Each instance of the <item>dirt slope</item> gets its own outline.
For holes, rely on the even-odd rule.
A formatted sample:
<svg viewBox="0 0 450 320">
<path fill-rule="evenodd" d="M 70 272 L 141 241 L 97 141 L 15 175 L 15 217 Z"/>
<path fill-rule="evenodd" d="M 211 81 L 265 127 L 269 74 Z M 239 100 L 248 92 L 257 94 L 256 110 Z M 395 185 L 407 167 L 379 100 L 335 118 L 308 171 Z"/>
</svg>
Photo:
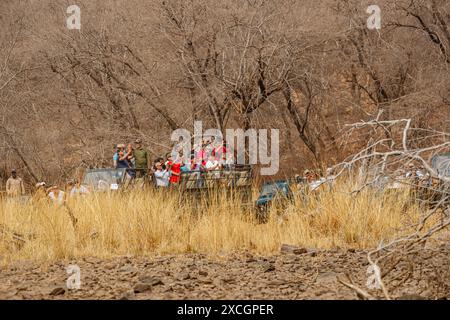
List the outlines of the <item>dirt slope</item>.
<svg viewBox="0 0 450 320">
<path fill-rule="evenodd" d="M 88 258 L 78 261 L 58 262 L 45 267 L 25 261 L 4 267 L 0 274 L 0 299 L 356 299 L 355 293 L 337 282 L 335 278 L 349 271 L 357 284 L 365 285 L 367 277 L 366 273 L 368 265 L 365 252 L 361 251 L 333 250 L 335 251 L 311 251 L 304 253 L 293 253 L 267 257 L 258 257 L 247 253 L 211 258 L 198 254 L 149 258 L 139 257 L 120 257 L 110 260 Z M 422 275 L 418 269 L 395 296 L 416 295 L 431 299 L 441 298 L 450 298 L 450 292 L 442 292 L 442 288 L 435 288 L 432 283 L 435 278 L 449 276 L 444 274 L 449 265 L 450 244 L 442 244 L 437 251 L 423 250 L 415 259 L 421 266 Z M 81 288 L 77 290 L 67 290 L 66 285 L 67 276 L 66 267 L 70 264 L 77 264 L 81 271 Z"/>
</svg>

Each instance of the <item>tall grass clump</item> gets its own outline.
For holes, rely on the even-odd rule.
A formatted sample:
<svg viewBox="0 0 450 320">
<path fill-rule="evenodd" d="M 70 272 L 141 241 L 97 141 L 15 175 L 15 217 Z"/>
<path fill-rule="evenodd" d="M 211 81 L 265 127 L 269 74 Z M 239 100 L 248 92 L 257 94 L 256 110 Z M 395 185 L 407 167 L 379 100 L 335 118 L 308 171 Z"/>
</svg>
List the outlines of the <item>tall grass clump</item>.
<svg viewBox="0 0 450 320">
<path fill-rule="evenodd" d="M 84 198 L 71 199 L 62 207 L 43 201 L 24 204 L 0 202 L 0 256 L 6 262 L 21 259 L 47 261 L 91 256 L 107 258 L 119 255 L 156 255 L 198 252 L 212 255 L 246 250 L 259 254 L 272 254 L 278 252 L 282 243 L 311 248 L 369 248 L 377 245 L 380 240 L 388 240 L 409 230 L 419 217 L 420 209 L 411 202 L 407 190 L 389 194 L 376 192 L 368 189 L 357 194 L 351 193 L 352 185 L 340 182 L 333 187 L 305 197 L 296 192 L 294 203 L 276 204 L 269 209 L 269 221 L 264 224 L 258 223 L 255 217 L 253 206 L 219 192 L 208 198 L 195 201 L 190 197 L 180 197 L 176 191 L 145 190 L 122 193 L 102 193 L 92 194 Z M 74 225 L 71 215 L 78 221 Z M 13 234 L 24 240 L 19 242 Z"/>
</svg>

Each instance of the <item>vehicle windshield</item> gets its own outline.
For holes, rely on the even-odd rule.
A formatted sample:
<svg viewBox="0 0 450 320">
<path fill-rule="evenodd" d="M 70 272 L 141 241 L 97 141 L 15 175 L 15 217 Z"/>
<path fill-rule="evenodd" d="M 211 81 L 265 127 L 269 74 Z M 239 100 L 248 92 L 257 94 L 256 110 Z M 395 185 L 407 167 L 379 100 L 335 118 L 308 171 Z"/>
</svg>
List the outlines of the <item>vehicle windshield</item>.
<svg viewBox="0 0 450 320">
<path fill-rule="evenodd" d="M 272 195 L 280 192 L 286 194 L 288 193 L 287 186 L 286 184 L 282 183 L 278 184 L 268 184 L 263 186 L 261 192 L 260 191 L 260 196 Z"/>
<path fill-rule="evenodd" d="M 117 188 L 121 183 L 123 179 L 126 169 L 112 169 L 98 170 L 88 171 L 85 175 L 83 180 L 83 184 L 91 187 L 94 189 L 106 190 L 113 189 Z"/>
</svg>

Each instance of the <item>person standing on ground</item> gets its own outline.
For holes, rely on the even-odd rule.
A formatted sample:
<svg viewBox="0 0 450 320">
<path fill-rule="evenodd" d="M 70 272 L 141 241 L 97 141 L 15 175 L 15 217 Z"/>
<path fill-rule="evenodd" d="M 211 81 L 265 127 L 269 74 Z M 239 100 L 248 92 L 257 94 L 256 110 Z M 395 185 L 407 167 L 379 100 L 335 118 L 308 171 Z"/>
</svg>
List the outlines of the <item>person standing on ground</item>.
<svg viewBox="0 0 450 320">
<path fill-rule="evenodd" d="M 6 186 L 6 190 L 7 196 L 11 198 L 15 198 L 21 196 L 25 194 L 25 190 L 24 186 L 23 181 L 21 178 L 17 176 L 17 172 L 14 168 L 11 173 L 11 177 L 7 180 Z"/>
<path fill-rule="evenodd" d="M 139 138 L 135 140 L 135 145 L 134 154 L 135 162 L 136 178 L 144 178 L 147 174 L 147 173 L 150 168 L 149 163 L 150 165 L 150 156 L 149 151 L 142 146 L 142 142 Z"/>
</svg>

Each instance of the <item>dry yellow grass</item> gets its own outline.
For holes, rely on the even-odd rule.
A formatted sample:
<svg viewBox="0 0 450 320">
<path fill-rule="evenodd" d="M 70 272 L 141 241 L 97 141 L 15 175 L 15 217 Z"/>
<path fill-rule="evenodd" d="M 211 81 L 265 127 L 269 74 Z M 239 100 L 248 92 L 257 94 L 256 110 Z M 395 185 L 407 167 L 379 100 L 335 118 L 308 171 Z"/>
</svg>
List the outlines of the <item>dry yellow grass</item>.
<svg viewBox="0 0 450 320">
<path fill-rule="evenodd" d="M 282 210 L 276 207 L 271 209 L 269 222 L 265 224 L 256 224 L 251 210 L 247 209 L 238 201 L 230 201 L 219 195 L 207 206 L 202 206 L 198 209 L 187 201 L 180 203 L 176 194 L 156 191 L 137 191 L 121 194 L 96 194 L 76 201 L 72 200 L 64 207 L 59 207 L 45 202 L 22 205 L 2 202 L 0 206 L 0 224 L 9 230 L 31 238 L 19 249 L 11 240 L 11 234 L 0 234 L 0 255 L 5 263 L 19 259 L 27 259 L 43 261 L 77 258 L 85 256 L 108 257 L 127 254 L 137 255 L 172 254 L 190 252 L 214 254 L 249 250 L 258 254 L 269 254 L 278 252 L 281 244 L 285 243 L 305 247 L 326 248 L 339 247 L 366 248 L 374 246 L 382 239 L 387 240 L 404 232 L 419 218 L 419 208 L 405 205 L 409 202 L 407 192 L 388 195 L 379 195 L 368 190 L 355 196 L 348 193 L 350 186 L 341 182 L 331 191 L 324 191 L 313 197 L 309 197 L 306 203 L 298 196 L 295 203 Z M 73 228 L 67 207 L 78 220 L 77 227 Z"/>
</svg>

